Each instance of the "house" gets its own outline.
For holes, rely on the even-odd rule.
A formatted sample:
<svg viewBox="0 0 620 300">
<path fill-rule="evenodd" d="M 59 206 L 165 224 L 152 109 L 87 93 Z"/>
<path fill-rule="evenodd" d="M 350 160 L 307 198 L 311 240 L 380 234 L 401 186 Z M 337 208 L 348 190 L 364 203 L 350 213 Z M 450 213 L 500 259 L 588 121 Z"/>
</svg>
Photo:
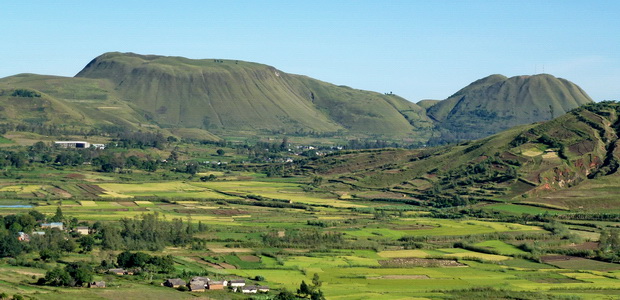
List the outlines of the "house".
<svg viewBox="0 0 620 300">
<path fill-rule="evenodd" d="M 89 142 L 81 141 L 55 141 L 54 143 L 60 147 L 65 148 L 80 148 L 78 149 L 90 148 L 90 144 Z"/>
<path fill-rule="evenodd" d="M 206 286 L 209 281 L 210 283 L 211 279 L 207 277 L 195 276 L 190 280 L 190 284 L 192 284 L 194 282 L 201 282 Z"/>
<path fill-rule="evenodd" d="M 23 232 L 18 232 L 18 240 L 21 241 L 26 241 L 26 242 L 30 241 L 30 236 L 27 234 Z"/>
<path fill-rule="evenodd" d="M 88 142 L 82 141 L 57 141 L 53 142 L 58 146 L 64 148 L 81 149 L 85 149 L 93 147 L 96 149 L 105 149 L 105 144 L 92 144 Z"/>
<path fill-rule="evenodd" d="M 247 286 L 241 287 L 241 292 L 245 294 L 252 293 L 257 293 L 258 291 L 258 286 L 254 285 L 249 285 L 251 286 Z"/>
<path fill-rule="evenodd" d="M 105 281 L 96 281 L 89 283 L 89 288 L 105 288 L 106 286 Z"/>
<path fill-rule="evenodd" d="M 269 287 L 267 286 L 257 286 L 258 293 L 259 292 L 263 292 L 265 293 L 270 291 Z"/>
<path fill-rule="evenodd" d="M 189 290 L 193 292 L 204 292 L 205 290 L 205 282 L 201 281 L 191 281 L 189 285 Z"/>
<path fill-rule="evenodd" d="M 231 280 L 229 281 L 229 285 L 231 288 L 238 287 L 242 287 L 246 285 L 245 280 L 241 279 L 237 280 Z"/>
<path fill-rule="evenodd" d="M 41 224 L 41 228 L 58 229 L 62 231 L 63 229 L 64 231 L 64 224 L 61 222 L 53 222 L 49 223 L 43 223 Z"/>
<path fill-rule="evenodd" d="M 205 286 L 207 283 L 208 282 L 212 280 L 208 277 L 195 276 L 191 278 L 193 279 L 188 282 L 191 283 L 195 281 L 200 281 L 204 282 Z"/>
<path fill-rule="evenodd" d="M 223 290 L 226 285 L 227 282 L 225 281 L 210 281 L 206 283 L 209 290 Z"/>
<path fill-rule="evenodd" d="M 90 232 L 88 227 L 86 226 L 79 226 L 75 228 L 75 232 L 76 232 L 81 235 L 88 235 Z"/>
<path fill-rule="evenodd" d="M 167 279 L 162 285 L 169 287 L 176 288 L 186 285 L 186 282 L 183 280 L 179 278 L 175 278 L 173 279 Z"/>
<path fill-rule="evenodd" d="M 113 274 L 118 275 L 133 275 L 133 272 L 131 272 L 121 268 L 115 268 L 114 269 L 110 269 L 106 272 Z"/>
</svg>

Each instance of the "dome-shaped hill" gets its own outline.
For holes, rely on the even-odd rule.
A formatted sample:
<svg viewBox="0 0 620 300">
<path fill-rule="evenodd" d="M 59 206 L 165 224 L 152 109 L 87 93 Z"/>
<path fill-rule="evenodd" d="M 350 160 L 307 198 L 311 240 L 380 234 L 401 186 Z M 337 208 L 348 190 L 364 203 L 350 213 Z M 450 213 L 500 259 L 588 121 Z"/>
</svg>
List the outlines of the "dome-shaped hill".
<svg viewBox="0 0 620 300">
<path fill-rule="evenodd" d="M 146 112 L 149 117 L 159 124 L 177 127 L 196 127 L 218 132 L 231 131 L 302 132 L 345 132 L 426 138 L 430 135 L 432 123 L 422 108 L 399 97 L 334 85 L 303 76 L 288 74 L 270 66 L 242 61 L 213 59 L 194 60 L 180 57 L 146 56 L 129 53 L 107 53 L 94 59 L 76 76 L 81 77 L 105 79 L 111 81 L 120 97 Z"/>
<path fill-rule="evenodd" d="M 580 88 L 572 82 L 546 74 L 529 76 L 518 76 L 507 78 L 501 75 L 492 75 L 474 82 L 448 98 L 427 109 L 428 115 L 439 123 L 439 127 L 443 129 L 444 138 L 449 141 L 480 138 L 509 128 L 518 125 L 553 119 L 581 105 L 592 102 L 591 98 Z"/>
</svg>

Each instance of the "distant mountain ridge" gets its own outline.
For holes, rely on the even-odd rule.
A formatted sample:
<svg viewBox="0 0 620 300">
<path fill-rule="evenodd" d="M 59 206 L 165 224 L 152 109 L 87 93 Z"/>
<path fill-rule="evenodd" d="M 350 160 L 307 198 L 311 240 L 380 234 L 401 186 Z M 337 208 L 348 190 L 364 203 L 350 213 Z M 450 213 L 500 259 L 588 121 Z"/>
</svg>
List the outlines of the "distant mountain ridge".
<svg viewBox="0 0 620 300">
<path fill-rule="evenodd" d="M 194 60 L 178 57 L 150 56 L 120 53 L 106 53 L 90 62 L 76 77 L 103 79 L 110 81 L 121 98 L 144 111 L 156 122 L 167 126 L 198 127 L 213 131 L 231 131 L 260 130 L 275 132 L 333 132 L 342 131 L 356 133 L 385 134 L 396 136 L 427 136 L 432 124 L 422 108 L 399 97 L 337 86 L 304 76 L 289 74 L 266 65 L 232 60 Z"/>
<path fill-rule="evenodd" d="M 581 88 L 569 81 L 546 74 L 542 74 L 530 76 L 517 76 L 509 78 L 496 74 L 475 81 L 448 98 L 427 108 L 428 116 L 435 120 L 447 140 L 470 140 L 484 137 L 510 128 L 517 125 L 549 120 L 562 115 L 570 110 L 593 101 Z"/>
<path fill-rule="evenodd" d="M 267 65 L 234 60 L 200 59 L 112 52 L 101 55 L 91 61 L 73 78 L 28 74 L 21 74 L 0 79 L 0 122 L 40 124 L 46 125 L 97 128 L 117 127 L 144 130 L 161 130 L 174 135 L 214 139 L 221 137 L 244 135 L 287 135 L 291 134 L 356 138 L 394 139 L 422 143 L 442 143 L 484 137 L 516 125 L 551 119 L 579 106 L 593 101 L 582 90 L 571 82 L 548 75 L 520 76 L 510 78 L 500 75 L 492 75 L 476 81 L 444 100 L 423 100 L 418 105 L 400 97 L 335 85 L 301 75 L 289 74 Z M 42 94 L 39 98 L 14 97 L 13 91 L 23 89 Z"/>
</svg>

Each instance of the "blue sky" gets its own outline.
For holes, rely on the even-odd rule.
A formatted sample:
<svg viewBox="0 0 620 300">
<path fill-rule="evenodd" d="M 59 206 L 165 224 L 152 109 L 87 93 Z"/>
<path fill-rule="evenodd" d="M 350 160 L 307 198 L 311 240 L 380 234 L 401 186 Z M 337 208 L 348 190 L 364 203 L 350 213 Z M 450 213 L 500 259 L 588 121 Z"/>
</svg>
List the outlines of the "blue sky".
<svg viewBox="0 0 620 300">
<path fill-rule="evenodd" d="M 285 72 L 305 75 L 331 83 L 380 92 L 393 92 L 413 102 L 423 99 L 444 99 L 473 81 L 491 74 L 511 76 L 547 73 L 570 80 L 581 86 L 595 101 L 620 98 L 620 1 L 340 1 L 134 1 L 66 0 L 46 1 L 20 0 L 4 2 L 0 10 L 0 25 L 3 41 L 0 47 L 0 77 L 23 73 L 73 76 L 91 60 L 104 52 L 115 51 L 203 58 L 239 59 L 271 65 Z"/>
</svg>

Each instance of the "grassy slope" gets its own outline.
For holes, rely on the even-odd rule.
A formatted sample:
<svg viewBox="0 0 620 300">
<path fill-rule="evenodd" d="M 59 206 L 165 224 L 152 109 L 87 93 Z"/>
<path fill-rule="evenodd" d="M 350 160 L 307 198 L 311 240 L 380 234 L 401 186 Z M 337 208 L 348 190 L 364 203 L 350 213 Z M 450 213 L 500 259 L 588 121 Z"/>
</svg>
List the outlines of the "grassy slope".
<svg viewBox="0 0 620 300">
<path fill-rule="evenodd" d="M 401 98 L 336 86 L 303 76 L 288 74 L 266 65 L 232 60 L 193 60 L 177 57 L 144 56 L 132 54 L 108 53 L 93 60 L 77 76 L 82 77 L 110 79 L 123 99 L 148 112 L 158 123 L 186 127 L 204 127 L 215 130 L 256 130 L 333 132 L 343 130 L 365 133 L 418 135 L 416 131 L 428 131 L 428 125 L 412 126 L 405 116 L 427 121 L 420 107 Z"/>
<path fill-rule="evenodd" d="M 459 91 L 449 98 L 434 105 L 428 109 L 429 116 L 441 123 L 441 127 L 459 134 L 464 138 L 478 138 L 501 131 L 516 125 L 548 120 L 557 117 L 574 108 L 592 102 L 589 96 L 576 85 L 566 80 L 545 74 L 531 76 L 518 76 L 509 78 L 499 75 L 493 75 L 477 81 Z"/>
<path fill-rule="evenodd" d="M 55 125 L 89 126 L 106 124 L 122 125 L 132 128 L 138 127 L 138 123 L 147 122 L 144 118 L 116 97 L 107 81 L 81 78 L 73 78 L 27 74 L 21 74 L 15 76 L 7 77 L 0 80 L 0 89 L 5 91 L 4 95 L 0 96 L 5 108 L 2 115 L 5 121 L 20 122 L 31 120 L 33 122 L 40 121 L 46 124 Z M 26 89 L 39 92 L 42 97 L 11 97 L 13 89 Z"/>
<path fill-rule="evenodd" d="M 512 126 L 546 119 L 591 101 L 583 91 L 570 82 L 547 75 L 525 76 L 507 78 L 501 75 L 493 75 L 474 82 L 444 101 L 422 101 L 420 106 L 395 95 L 388 95 L 338 86 L 304 76 L 288 74 L 266 65 L 232 60 L 193 59 L 126 53 L 106 53 L 93 60 L 74 78 L 23 74 L 0 79 L 0 89 L 7 91 L 0 98 L 5 109 L 0 114 L 4 121 L 79 126 L 98 126 L 106 124 L 116 124 L 135 129 L 145 126 L 153 128 L 172 128 L 170 134 L 216 139 L 210 132 L 225 136 L 264 133 L 318 133 L 339 132 L 343 134 L 382 138 L 405 138 L 424 142 L 433 136 L 437 137 L 436 126 L 440 127 L 444 140 L 482 137 Z M 8 96 L 12 90 L 21 88 L 35 90 L 42 94 L 41 98 L 18 102 Z M 192 128 L 189 132 L 177 128 Z"/>
<path fill-rule="evenodd" d="M 449 195 L 457 194 L 510 201 L 539 203 L 572 209 L 578 208 L 607 209 L 617 204 L 608 195 L 617 190 L 618 180 L 615 164 L 619 157 L 616 142 L 618 138 L 617 127 L 620 104 L 602 104 L 588 105 L 547 123 L 517 127 L 484 139 L 453 146 L 410 151 L 402 150 L 361 151 L 324 158 L 314 164 L 315 170 L 325 176 L 343 183 L 365 188 L 388 189 L 394 192 L 416 194 L 428 192 L 435 185 Z M 513 169 L 518 178 L 499 180 Z M 486 171 L 475 171 L 474 165 L 482 166 Z M 333 189 L 343 188 L 334 184 Z M 582 196 L 591 192 L 589 197 Z"/>
</svg>

